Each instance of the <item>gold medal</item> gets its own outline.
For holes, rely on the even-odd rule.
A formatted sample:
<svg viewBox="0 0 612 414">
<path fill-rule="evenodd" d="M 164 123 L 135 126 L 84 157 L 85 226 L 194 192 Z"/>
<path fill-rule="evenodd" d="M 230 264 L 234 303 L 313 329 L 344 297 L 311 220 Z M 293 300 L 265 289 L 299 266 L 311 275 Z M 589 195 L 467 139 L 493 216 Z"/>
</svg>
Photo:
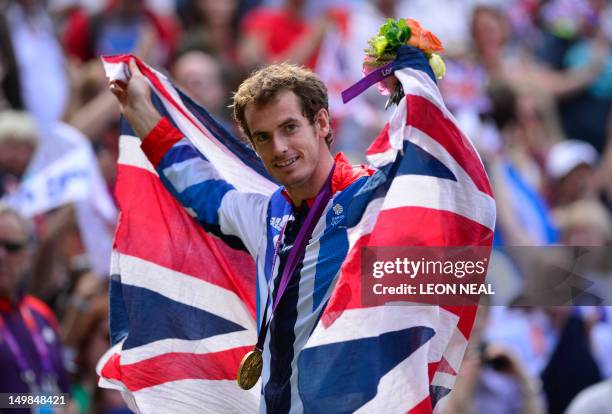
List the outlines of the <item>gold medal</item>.
<svg viewBox="0 0 612 414">
<path fill-rule="evenodd" d="M 239 387 L 245 390 L 251 389 L 258 381 L 261 375 L 263 364 L 262 352 L 259 348 L 255 348 L 246 354 L 243 358 L 239 367 L 237 375 L 237 382 Z"/>
</svg>

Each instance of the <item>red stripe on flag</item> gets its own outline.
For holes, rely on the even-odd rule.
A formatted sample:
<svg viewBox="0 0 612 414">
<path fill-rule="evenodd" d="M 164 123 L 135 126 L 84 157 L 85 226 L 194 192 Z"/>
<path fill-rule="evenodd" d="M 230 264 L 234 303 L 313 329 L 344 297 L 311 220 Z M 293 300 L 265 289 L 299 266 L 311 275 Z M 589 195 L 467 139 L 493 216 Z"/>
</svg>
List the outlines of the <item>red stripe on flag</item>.
<svg viewBox="0 0 612 414">
<path fill-rule="evenodd" d="M 469 339 L 470 334 L 473 326 L 478 308 L 477 306 L 442 306 L 443 309 L 454 314 L 459 317 L 457 325 L 458 330 L 461 332 L 466 339 Z"/>
<path fill-rule="evenodd" d="M 402 207 L 381 211 L 372 233 L 361 237 L 355 244 L 349 253 L 341 269 L 341 275 L 322 318 L 325 328 L 330 325 L 347 309 L 363 308 L 361 292 L 361 262 L 360 253 L 362 247 L 371 246 L 492 246 L 493 232 L 489 229 L 463 216 L 447 211 L 418 207 Z M 450 306 L 444 308 L 460 317 L 460 329 L 467 339 L 470 332 L 476 310 L 476 306 Z M 401 232 L 397 232 L 398 226 L 402 228 Z"/>
<path fill-rule="evenodd" d="M 423 207 L 408 206 L 382 210 L 379 215 L 371 236 L 369 246 L 491 246 L 494 233 L 488 228 L 464 216 L 449 211 Z M 402 232 L 396 231 L 401 225 Z"/>
<path fill-rule="evenodd" d="M 391 148 L 390 145 L 388 132 L 390 127 L 390 123 L 386 123 L 383 129 L 376 139 L 372 143 L 367 150 L 366 153 L 368 155 L 383 153 Z"/>
<path fill-rule="evenodd" d="M 428 370 L 429 382 L 431 383 L 436 372 L 440 372 L 449 374 L 455 376 L 457 375 L 456 371 L 452 368 L 446 359 L 442 357 L 439 361 L 428 364 Z"/>
<path fill-rule="evenodd" d="M 406 98 L 408 107 L 407 124 L 420 130 L 440 143 L 446 150 L 468 174 L 479 190 L 491 196 L 493 196 L 489 182 L 481 162 L 473 146 L 454 123 L 454 122 L 445 116 L 441 110 L 427 99 L 423 97 L 415 95 L 407 95 Z"/>
<path fill-rule="evenodd" d="M 428 396 L 415 406 L 409 410 L 408 409 L 407 414 L 431 414 L 433 411 L 431 400 L 431 398 L 428 394 Z"/>
<path fill-rule="evenodd" d="M 125 55 L 107 56 L 102 57 L 104 60 L 110 63 L 122 63 L 129 64 L 129 59 L 134 59 L 134 60 L 142 74 L 148 79 L 159 93 L 184 117 L 188 120 L 198 129 L 210 139 L 215 140 L 214 136 L 204 129 L 196 122 L 194 120 L 190 113 L 178 104 L 157 76 L 154 71 L 150 69 L 147 65 L 134 55 L 130 54 L 123 54 Z"/>
<path fill-rule="evenodd" d="M 253 349 L 251 345 L 213 353 L 202 354 L 184 353 L 170 353 L 161 355 L 131 364 L 120 366 L 123 384 L 131 391 L 137 391 L 141 389 L 179 380 L 191 379 L 212 380 L 235 380 L 239 364 L 246 353 Z"/>
<path fill-rule="evenodd" d="M 220 286 L 236 293 L 246 305 L 251 315 L 255 318 L 255 267 L 252 258 L 245 252 L 232 249 L 219 240 L 207 234 L 185 211 L 163 186 L 158 177 L 146 170 L 131 166 L 119 165 L 116 192 L 122 213 L 115 237 L 115 249 L 121 253 L 139 258 Z"/>
<path fill-rule="evenodd" d="M 108 55 L 102 56 L 103 61 L 110 63 L 122 63 L 129 64 L 129 60 L 132 58 L 135 58 L 135 56 L 131 54 L 122 54 L 118 55 Z"/>
<path fill-rule="evenodd" d="M 101 371 L 100 376 L 103 378 L 111 380 L 117 380 L 121 381 L 122 379 L 121 375 L 120 362 L 120 355 L 115 353 L 107 361 L 104 365 Z"/>
</svg>

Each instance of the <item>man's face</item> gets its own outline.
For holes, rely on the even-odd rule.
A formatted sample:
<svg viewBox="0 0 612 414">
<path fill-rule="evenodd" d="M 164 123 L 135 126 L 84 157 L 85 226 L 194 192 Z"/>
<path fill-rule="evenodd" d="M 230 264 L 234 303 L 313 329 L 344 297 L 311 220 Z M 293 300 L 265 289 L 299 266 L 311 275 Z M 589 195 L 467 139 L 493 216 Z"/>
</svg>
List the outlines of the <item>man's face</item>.
<svg viewBox="0 0 612 414">
<path fill-rule="evenodd" d="M 0 215 L 0 298 L 8 298 L 12 296 L 20 279 L 28 269 L 29 259 L 29 253 L 27 245 L 27 234 L 22 222 L 14 215 L 5 213 Z"/>
<path fill-rule="evenodd" d="M 290 194 L 297 191 L 308 194 L 316 193 L 320 188 L 311 188 L 319 183 L 318 178 L 327 175 L 325 157 L 329 157 L 329 150 L 325 142 L 325 138 L 330 131 L 329 118 L 326 110 L 322 109 L 316 114 L 314 125 L 303 115 L 300 99 L 291 91 L 281 91 L 268 103 L 259 107 L 252 105 L 246 105 L 245 116 L 251 135 L 251 139 L 255 149 L 262 159 L 267 170 L 275 179 L 286 187 Z"/>
<path fill-rule="evenodd" d="M 185 92 L 199 104 L 206 108 L 214 114 L 218 114 L 222 112 L 226 93 L 218 64 L 210 57 L 199 52 L 191 52 L 179 59 L 175 65 L 174 72 L 177 83 Z"/>
</svg>

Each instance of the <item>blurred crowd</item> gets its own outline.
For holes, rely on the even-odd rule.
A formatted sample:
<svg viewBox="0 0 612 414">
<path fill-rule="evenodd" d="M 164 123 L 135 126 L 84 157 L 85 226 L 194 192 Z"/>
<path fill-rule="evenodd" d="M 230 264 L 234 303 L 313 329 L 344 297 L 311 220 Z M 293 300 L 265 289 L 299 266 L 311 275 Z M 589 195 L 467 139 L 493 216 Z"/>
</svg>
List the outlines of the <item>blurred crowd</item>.
<svg viewBox="0 0 612 414">
<path fill-rule="evenodd" d="M 386 122 L 385 99 L 373 89 L 344 106 L 339 93 L 361 77 L 361 63 L 366 42 L 386 17 L 411 17 L 439 36 L 445 45 L 446 77 L 438 83 L 446 103 L 467 135 L 474 141 L 489 174 L 497 202 L 498 219 L 491 268 L 506 297 L 481 308 L 458 380 L 444 413 L 612 413 L 612 315 L 612 269 L 612 209 L 612 0 L 601 0 L 0 0 L 0 392 L 70 392 L 69 413 L 128 413 L 118 392 L 97 388 L 95 364 L 108 347 L 108 272 L 118 208 L 113 194 L 118 153 L 119 109 L 107 86 L 100 55 L 134 53 L 165 74 L 230 130 L 239 133 L 228 109 L 232 92 L 252 70 L 275 61 L 289 61 L 314 69 L 329 87 L 336 151 L 344 151 L 354 163 L 365 162 L 364 151 Z M 591 246 L 597 254 L 578 270 L 597 278 L 597 290 L 580 306 L 547 306 L 529 295 L 540 275 L 568 257 L 550 261 L 551 250 L 534 246 Z"/>
</svg>

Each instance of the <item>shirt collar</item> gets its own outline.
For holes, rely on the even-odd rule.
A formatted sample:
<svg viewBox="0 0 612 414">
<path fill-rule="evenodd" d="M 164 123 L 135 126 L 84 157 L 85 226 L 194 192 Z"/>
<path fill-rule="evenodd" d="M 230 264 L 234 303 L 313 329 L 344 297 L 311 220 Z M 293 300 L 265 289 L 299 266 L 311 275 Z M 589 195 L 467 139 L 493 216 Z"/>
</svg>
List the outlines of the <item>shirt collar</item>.
<svg viewBox="0 0 612 414">
<path fill-rule="evenodd" d="M 352 166 L 346 156 L 340 151 L 334 158 L 335 163 L 331 182 L 332 190 L 332 195 L 339 191 L 343 190 L 360 178 L 366 176 L 371 176 L 375 170 L 364 165 Z M 288 202 L 294 205 L 289 194 L 284 187 L 281 192 Z M 305 200 L 307 204 L 310 208 L 315 198 Z"/>
</svg>

